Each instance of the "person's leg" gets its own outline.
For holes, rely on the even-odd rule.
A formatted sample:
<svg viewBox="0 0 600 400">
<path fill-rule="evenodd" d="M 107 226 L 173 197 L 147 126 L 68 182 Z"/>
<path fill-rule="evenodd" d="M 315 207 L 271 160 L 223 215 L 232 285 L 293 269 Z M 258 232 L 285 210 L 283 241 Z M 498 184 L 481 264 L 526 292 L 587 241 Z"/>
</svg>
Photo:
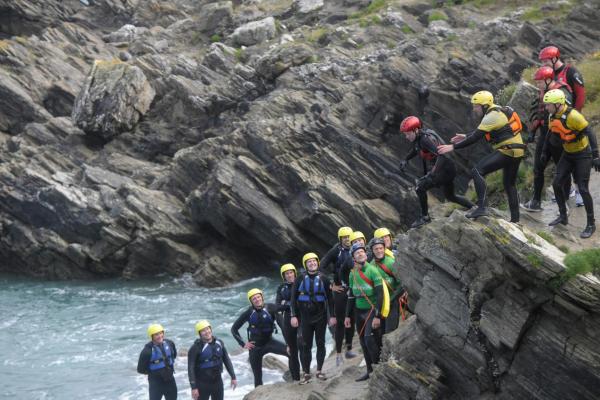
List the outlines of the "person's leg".
<svg viewBox="0 0 600 400">
<path fill-rule="evenodd" d="M 374 311 L 368 315 L 365 323 L 365 327 L 364 331 L 365 341 L 371 360 L 372 364 L 378 364 L 380 356 L 382 339 L 381 338 L 381 328 L 375 329 L 372 328 L 372 323 L 375 315 Z"/>
<path fill-rule="evenodd" d="M 544 142 L 546 138 L 546 135 L 540 134 L 537 139 L 535 152 L 534 155 L 534 165 L 533 169 L 534 175 L 533 185 L 534 185 L 533 191 L 533 195 L 532 200 L 539 202 L 541 202 L 541 196 L 543 188 L 544 182 L 544 172 L 550 157 L 546 156 L 544 164 L 542 162 L 541 158 L 544 148 Z M 549 148 L 554 147 L 550 145 L 546 145 L 546 152 L 549 153 Z"/>
<path fill-rule="evenodd" d="M 552 146 L 548 145 L 547 150 L 548 153 L 547 158 L 550 159 L 551 157 L 556 167 L 563 153 L 562 145 L 558 146 Z M 569 195 L 571 190 L 571 175 L 568 175 L 564 182 L 563 188 L 563 192 L 566 200 L 568 200 Z"/>
<path fill-rule="evenodd" d="M 263 384 L 262 377 L 262 360 L 264 353 L 262 347 L 255 347 L 249 351 L 249 359 L 254 378 L 254 385 L 255 387 L 259 386 Z"/>
<path fill-rule="evenodd" d="M 519 212 L 519 198 L 516 186 L 516 181 L 517 179 L 519 166 L 522 158 L 517 158 L 506 156 L 505 165 L 503 169 L 503 184 L 508 200 L 509 208 L 511 216 L 510 222 L 516 223 L 519 222 L 520 217 Z"/>
<path fill-rule="evenodd" d="M 208 400 L 210 399 L 212 394 L 213 394 L 213 387 L 212 383 L 204 382 L 198 384 L 199 398 L 199 400 Z"/>
<path fill-rule="evenodd" d="M 326 354 L 325 339 L 325 335 L 327 328 L 327 315 L 325 314 L 322 319 L 317 322 L 315 328 L 315 340 L 317 348 L 316 359 L 317 357 L 317 371 L 321 371 L 323 366 Z"/>
<path fill-rule="evenodd" d="M 302 315 L 300 327 L 302 332 L 302 339 L 304 344 L 301 356 L 301 361 L 303 372 L 306 374 L 310 374 L 310 366 L 312 359 L 312 350 L 314 330 L 312 325 L 310 324 L 309 315 Z"/>
<path fill-rule="evenodd" d="M 357 381 L 363 381 L 369 378 L 369 374 L 373 371 L 372 366 L 372 360 L 370 356 L 369 351 L 367 344 L 365 340 L 365 332 L 367 320 L 368 315 L 370 310 L 362 310 L 355 308 L 355 314 L 356 330 L 359 335 L 359 339 L 366 365 L 367 369 L 366 373 L 357 379 Z"/>
<path fill-rule="evenodd" d="M 498 151 L 495 151 L 482 158 L 472 170 L 472 175 L 478 199 L 477 204 L 478 208 L 467 214 L 467 217 L 474 218 L 480 216 L 487 215 L 486 207 L 487 205 L 487 186 L 485 180 L 486 175 L 503 167 L 504 165 L 503 159 L 504 155 Z"/>
<path fill-rule="evenodd" d="M 559 217 L 550 223 L 551 226 L 560 223 L 566 225 L 568 221 L 566 206 L 566 196 L 569 195 L 564 192 L 565 181 L 570 177 L 574 167 L 571 162 L 569 157 L 563 153 L 556 167 L 555 174 L 552 185 L 554 190 L 555 196 L 559 210 Z"/>
<path fill-rule="evenodd" d="M 344 321 L 345 317 L 345 310 L 347 299 L 346 293 L 342 292 L 333 292 L 334 308 L 334 312 L 336 319 L 336 323 L 334 337 L 335 340 L 336 354 L 341 355 L 343 344 L 344 337 L 345 333 Z"/>
<path fill-rule="evenodd" d="M 157 379 L 150 378 L 149 380 L 148 378 L 149 388 L 149 400 L 161 400 L 163 396 L 163 386 L 162 382 Z"/>
<path fill-rule="evenodd" d="M 581 234 L 581 238 L 588 238 L 595 232 L 595 224 L 593 200 L 589 188 L 589 182 L 592 165 L 592 161 L 591 157 L 580 157 L 575 160 L 575 164 L 573 174 L 574 179 L 579 189 L 579 192 L 582 197 L 587 216 L 587 222 L 585 230 Z"/>
<path fill-rule="evenodd" d="M 176 400 L 177 398 L 177 388 L 176 381 L 174 378 L 170 381 L 165 383 L 164 395 L 165 399 L 166 400 Z"/>
<path fill-rule="evenodd" d="M 218 381 L 213 384 L 211 400 L 223 400 L 224 398 L 224 387 L 223 382 L 221 377 L 219 377 Z"/>
<path fill-rule="evenodd" d="M 297 336 L 298 336 L 297 329 L 292 327 L 290 322 L 291 318 L 289 312 L 285 312 L 283 320 L 284 326 L 283 332 L 286 343 L 289 349 L 289 354 L 288 365 L 293 380 L 300 380 L 300 366 L 298 353 L 298 349 Z"/>
</svg>

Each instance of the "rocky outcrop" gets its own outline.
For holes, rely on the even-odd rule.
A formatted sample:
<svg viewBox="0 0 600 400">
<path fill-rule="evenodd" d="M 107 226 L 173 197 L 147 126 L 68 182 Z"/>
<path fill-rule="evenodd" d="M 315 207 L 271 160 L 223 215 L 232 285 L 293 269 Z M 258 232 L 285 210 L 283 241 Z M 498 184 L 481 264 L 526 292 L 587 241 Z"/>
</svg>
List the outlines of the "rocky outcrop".
<svg viewBox="0 0 600 400">
<path fill-rule="evenodd" d="M 237 28 L 232 34 L 232 38 L 235 44 L 249 46 L 257 44 L 273 38 L 276 33 L 276 27 L 274 17 L 268 17 L 262 20 L 250 22 Z"/>
<path fill-rule="evenodd" d="M 451 217 L 398 237 L 399 255 L 394 266 L 409 291 L 411 307 L 415 314 L 394 333 L 386 337 L 382 364 L 377 367 L 369 388 L 370 395 L 379 399 L 431 398 L 494 399 L 532 398 L 555 399 L 594 399 L 600 379 L 600 370 L 594 360 L 598 358 L 598 339 L 595 333 L 600 323 L 600 280 L 593 275 L 578 276 L 559 287 L 558 275 L 565 270 L 560 251 L 529 230 L 492 218 L 473 223 L 466 220 L 462 213 L 454 212 Z"/>
<path fill-rule="evenodd" d="M 133 129 L 141 117 L 147 112 L 154 97 L 155 92 L 140 68 L 118 61 L 98 61 L 95 62 L 82 90 L 75 101 L 72 117 L 76 124 L 88 134 L 95 135 L 106 141 L 111 139 L 123 132 Z"/>
</svg>

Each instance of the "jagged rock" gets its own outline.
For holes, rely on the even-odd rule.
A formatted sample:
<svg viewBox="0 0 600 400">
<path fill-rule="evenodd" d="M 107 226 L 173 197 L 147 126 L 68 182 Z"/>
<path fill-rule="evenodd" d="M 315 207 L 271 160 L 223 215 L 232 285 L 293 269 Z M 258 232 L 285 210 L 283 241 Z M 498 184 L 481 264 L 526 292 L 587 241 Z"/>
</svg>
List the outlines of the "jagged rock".
<svg viewBox="0 0 600 400">
<path fill-rule="evenodd" d="M 295 9 L 300 13 L 306 14 L 320 9 L 324 6 L 324 0 L 295 0 L 294 5 Z"/>
<path fill-rule="evenodd" d="M 124 131 L 131 130 L 137 123 L 142 115 L 147 112 L 154 97 L 155 92 L 140 69 L 121 62 L 109 61 L 96 61 L 86 80 L 84 87 L 76 99 L 72 117 L 80 128 L 89 134 L 97 136 L 104 140 L 110 140 Z"/>
<path fill-rule="evenodd" d="M 131 24 L 127 24 L 123 26 L 118 30 L 102 37 L 107 42 L 111 43 L 118 42 L 124 42 L 128 43 L 133 41 L 140 36 L 146 34 L 148 31 L 148 29 L 144 27 L 137 27 Z"/>
<path fill-rule="evenodd" d="M 235 29 L 231 36 L 233 42 L 239 45 L 250 46 L 266 41 L 275 37 L 276 31 L 275 19 L 272 17 L 268 17 L 262 20 L 250 22 Z"/>
<path fill-rule="evenodd" d="M 236 60 L 235 55 L 237 50 L 233 48 L 221 43 L 213 43 L 210 47 L 208 52 L 205 57 L 203 62 L 211 69 L 214 71 L 222 71 L 226 73 L 230 72 L 236 64 Z"/>
<path fill-rule="evenodd" d="M 310 60 L 313 55 L 313 50 L 306 45 L 299 43 L 292 43 L 283 45 L 268 53 L 259 60 L 256 71 L 265 78 L 270 80 L 274 79 L 293 66 L 301 65 Z"/>
<path fill-rule="evenodd" d="M 231 1 L 222 1 L 224 2 L 209 3 L 203 6 L 200 11 L 200 19 L 197 24 L 197 29 L 208 34 L 219 34 L 232 26 L 233 22 L 233 5 Z"/>
</svg>

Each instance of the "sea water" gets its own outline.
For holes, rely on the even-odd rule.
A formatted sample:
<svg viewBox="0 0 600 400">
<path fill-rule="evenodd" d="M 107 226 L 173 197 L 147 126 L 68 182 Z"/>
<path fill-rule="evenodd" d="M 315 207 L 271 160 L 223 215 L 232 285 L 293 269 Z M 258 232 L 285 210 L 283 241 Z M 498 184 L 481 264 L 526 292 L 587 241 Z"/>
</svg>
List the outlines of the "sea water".
<svg viewBox="0 0 600 400">
<path fill-rule="evenodd" d="M 149 323 L 160 322 L 166 329 L 165 337 L 173 340 L 181 355 L 176 359 L 175 373 L 180 399 L 191 399 L 187 371 L 187 359 L 184 355 L 197 337 L 194 326 L 198 320 L 207 319 L 211 322 L 215 336 L 223 340 L 231 356 L 239 386 L 234 392 L 229 388 L 230 378 L 224 370 L 225 399 L 240 399 L 253 388 L 253 379 L 249 364 L 247 351 L 243 351 L 230 334 L 231 325 L 249 305 L 246 294 L 249 289 L 256 287 L 264 290 L 267 301 L 274 301 L 278 280 L 260 276 L 225 288 L 202 288 L 195 285 L 190 277 L 129 281 L 116 279 L 91 282 L 50 282 L 0 275 L 0 342 L 3 346 L 0 361 L 0 399 L 86 399 L 105 400 L 148 399 L 147 378 L 136 371 L 139 354 L 148 339 L 145 332 Z M 281 372 L 264 370 L 264 383 L 281 381 Z M 246 325 L 239 332 L 246 339 Z"/>
</svg>

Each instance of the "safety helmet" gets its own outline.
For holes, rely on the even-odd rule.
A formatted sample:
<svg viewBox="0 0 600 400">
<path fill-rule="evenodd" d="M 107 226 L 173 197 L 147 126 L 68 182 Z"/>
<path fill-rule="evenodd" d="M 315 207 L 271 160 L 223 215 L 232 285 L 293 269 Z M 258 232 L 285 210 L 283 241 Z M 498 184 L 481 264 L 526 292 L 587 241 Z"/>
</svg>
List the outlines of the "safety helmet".
<svg viewBox="0 0 600 400">
<path fill-rule="evenodd" d="M 352 234 L 353 230 L 351 227 L 343 226 L 345 227 L 340 227 L 338 230 L 338 238 L 341 239 L 341 237 L 348 236 L 349 236 Z"/>
<path fill-rule="evenodd" d="M 538 55 L 539 60 L 546 60 L 560 57 L 560 53 L 559 49 L 555 46 L 547 46 L 540 51 L 539 56 Z"/>
<path fill-rule="evenodd" d="M 164 327 L 160 324 L 150 324 L 147 329 L 147 333 L 150 339 L 152 339 L 152 336 L 160 332 L 164 332 L 165 331 Z"/>
<path fill-rule="evenodd" d="M 294 265 L 290 263 L 289 263 L 282 265 L 280 269 L 280 274 L 283 280 L 284 278 L 285 280 L 284 276 L 285 272 L 292 270 L 294 271 L 295 275 L 297 275 L 297 271 Z"/>
<path fill-rule="evenodd" d="M 376 239 L 382 238 L 387 235 L 390 235 L 390 238 L 392 235 L 388 228 L 378 228 L 378 229 L 374 231 L 374 238 L 378 238 Z"/>
<path fill-rule="evenodd" d="M 552 89 L 545 93 L 544 97 L 543 98 L 543 102 L 549 104 L 565 104 L 566 100 L 566 99 L 565 95 L 563 91 L 559 89 Z"/>
<path fill-rule="evenodd" d="M 494 100 L 492 93 L 488 91 L 477 91 L 471 98 L 471 103 L 475 105 L 490 106 L 494 105 L 493 104 Z"/>
<path fill-rule="evenodd" d="M 385 241 L 383 239 L 379 238 L 376 238 L 372 240 L 370 244 L 370 249 L 372 250 L 374 246 L 380 244 L 384 246 L 385 248 Z"/>
<path fill-rule="evenodd" d="M 366 243 L 366 238 L 362 232 L 360 231 L 354 231 L 350 236 L 350 241 L 352 242 L 357 239 L 362 238 Z"/>
<path fill-rule="evenodd" d="M 354 253 L 359 250 L 362 249 L 366 251 L 366 249 L 364 245 L 360 243 L 354 243 L 351 248 L 350 252 L 353 257 L 354 255 Z"/>
<path fill-rule="evenodd" d="M 415 116 L 408 116 L 401 122 L 400 127 L 400 132 L 406 133 L 407 132 L 412 132 L 413 130 L 421 128 L 421 121 Z"/>
<path fill-rule="evenodd" d="M 310 252 L 304 255 L 302 259 L 302 266 L 305 267 L 306 267 L 306 262 L 310 259 L 316 259 L 318 264 L 320 262 L 319 258 L 316 253 Z"/>
<path fill-rule="evenodd" d="M 542 66 L 535 72 L 534 76 L 534 80 L 540 81 L 544 81 L 548 79 L 553 79 L 554 75 L 554 71 L 553 71 L 552 67 L 546 66 Z"/>
<path fill-rule="evenodd" d="M 252 288 L 254 289 L 249 290 L 247 294 L 248 301 L 251 303 L 251 298 L 257 294 L 260 294 L 263 298 L 264 300 L 264 295 L 263 291 L 257 288 Z"/>
<path fill-rule="evenodd" d="M 208 327 L 212 327 L 209 321 L 205 320 L 201 320 L 195 324 L 195 330 L 199 335 L 201 331 Z"/>
</svg>

